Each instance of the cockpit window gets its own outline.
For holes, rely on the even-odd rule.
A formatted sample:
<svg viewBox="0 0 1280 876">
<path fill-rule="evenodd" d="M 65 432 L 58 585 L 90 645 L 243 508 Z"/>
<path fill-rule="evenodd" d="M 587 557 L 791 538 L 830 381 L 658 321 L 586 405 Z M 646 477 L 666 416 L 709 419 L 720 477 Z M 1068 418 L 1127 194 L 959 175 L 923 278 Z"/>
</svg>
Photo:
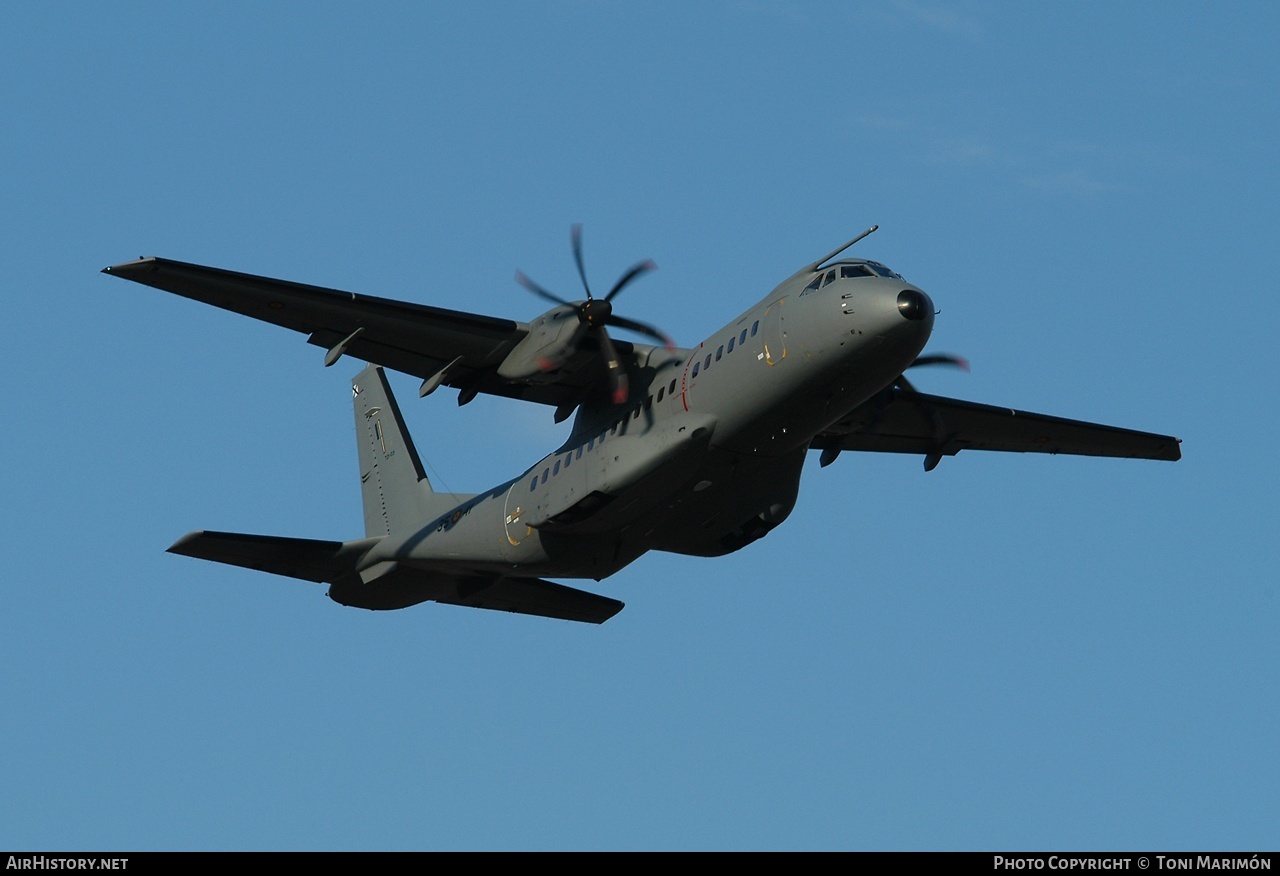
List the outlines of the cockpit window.
<svg viewBox="0 0 1280 876">
<path fill-rule="evenodd" d="M 881 264 L 873 262 L 867 262 L 867 266 L 876 273 L 882 276 L 902 280 L 902 276 Z"/>
<path fill-rule="evenodd" d="M 805 295 L 815 292 L 836 280 L 854 279 L 872 277 L 884 277 L 899 280 L 903 280 L 902 276 L 881 263 L 867 260 L 862 260 L 854 262 L 837 264 L 812 278 L 800 294 Z"/>
</svg>

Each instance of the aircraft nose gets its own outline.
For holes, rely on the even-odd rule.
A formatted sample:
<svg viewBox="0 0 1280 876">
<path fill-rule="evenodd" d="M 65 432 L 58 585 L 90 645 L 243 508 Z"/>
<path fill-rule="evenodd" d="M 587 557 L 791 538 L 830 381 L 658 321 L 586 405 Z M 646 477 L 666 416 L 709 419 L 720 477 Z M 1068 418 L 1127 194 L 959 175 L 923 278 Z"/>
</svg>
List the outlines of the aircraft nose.
<svg viewBox="0 0 1280 876">
<path fill-rule="evenodd" d="M 927 295 L 918 289 L 904 289 L 897 295 L 897 306 L 900 313 L 905 319 L 912 321 L 922 320 L 933 314 L 933 304 Z"/>
</svg>

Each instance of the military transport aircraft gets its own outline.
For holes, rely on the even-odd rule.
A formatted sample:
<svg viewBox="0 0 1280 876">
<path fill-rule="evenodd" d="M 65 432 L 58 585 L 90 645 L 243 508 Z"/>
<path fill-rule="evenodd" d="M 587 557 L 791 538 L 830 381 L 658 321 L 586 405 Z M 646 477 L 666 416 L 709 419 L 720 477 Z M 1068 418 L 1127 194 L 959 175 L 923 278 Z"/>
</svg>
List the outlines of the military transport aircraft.
<svg viewBox="0 0 1280 876">
<path fill-rule="evenodd" d="M 844 450 L 921 454 L 926 470 L 965 449 L 1179 460 L 1179 439 L 923 394 L 903 376 L 911 366 L 965 363 L 952 355 L 921 355 L 934 323 L 935 307 L 927 294 L 879 261 L 836 257 L 877 227 L 804 267 L 696 347 L 678 348 L 658 329 L 613 313 L 613 300 L 627 284 L 654 266 L 645 261 L 628 270 L 603 297 L 593 297 L 583 264 L 580 227 L 574 226 L 571 249 L 587 297 L 567 301 L 517 273 L 518 282 L 555 305 L 529 324 L 148 257 L 110 267 L 105 272 L 308 334 L 307 341 L 326 350 L 325 366 L 348 354 L 370 362 L 352 383 L 366 537 L 341 542 L 203 530 L 185 535 L 169 551 L 330 585 L 327 595 L 343 605 L 391 610 L 429 601 L 599 623 L 623 609 L 618 600 L 544 580 L 551 577 L 604 579 L 651 549 L 700 556 L 724 556 L 760 538 L 787 518 L 795 502 L 804 458 L 814 449 L 825 467 Z M 448 385 L 463 405 L 482 392 L 550 405 L 558 422 L 577 412 L 566 443 L 515 477 L 477 495 L 433 492 L 384 374 L 383 366 L 422 378 L 420 396 Z M 609 327 L 641 334 L 657 344 L 614 341 Z"/>
</svg>

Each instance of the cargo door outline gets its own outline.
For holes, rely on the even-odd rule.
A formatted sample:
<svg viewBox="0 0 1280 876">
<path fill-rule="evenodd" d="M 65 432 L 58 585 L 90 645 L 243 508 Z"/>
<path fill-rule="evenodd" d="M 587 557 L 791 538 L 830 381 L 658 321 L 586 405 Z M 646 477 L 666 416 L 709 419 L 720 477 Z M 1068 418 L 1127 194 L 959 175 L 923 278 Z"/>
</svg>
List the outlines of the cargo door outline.
<svg viewBox="0 0 1280 876">
<path fill-rule="evenodd" d="M 786 357 L 786 338 L 782 315 L 782 309 L 786 298 L 782 298 L 770 304 L 762 318 L 762 325 L 765 359 L 766 363 L 771 366 L 775 366 Z"/>
</svg>

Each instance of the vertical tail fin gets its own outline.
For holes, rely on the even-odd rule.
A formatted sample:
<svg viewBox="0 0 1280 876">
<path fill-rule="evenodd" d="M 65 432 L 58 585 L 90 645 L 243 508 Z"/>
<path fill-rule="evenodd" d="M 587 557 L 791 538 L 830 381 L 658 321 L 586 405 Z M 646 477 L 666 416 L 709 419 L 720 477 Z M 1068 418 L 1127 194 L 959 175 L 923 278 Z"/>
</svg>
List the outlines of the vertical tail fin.
<svg viewBox="0 0 1280 876">
<path fill-rule="evenodd" d="M 373 536 L 410 531 L 425 524 L 458 503 L 459 497 L 434 492 L 426 476 L 416 449 L 405 427 L 400 411 L 381 367 L 370 363 L 352 382 L 366 536 Z"/>
</svg>

